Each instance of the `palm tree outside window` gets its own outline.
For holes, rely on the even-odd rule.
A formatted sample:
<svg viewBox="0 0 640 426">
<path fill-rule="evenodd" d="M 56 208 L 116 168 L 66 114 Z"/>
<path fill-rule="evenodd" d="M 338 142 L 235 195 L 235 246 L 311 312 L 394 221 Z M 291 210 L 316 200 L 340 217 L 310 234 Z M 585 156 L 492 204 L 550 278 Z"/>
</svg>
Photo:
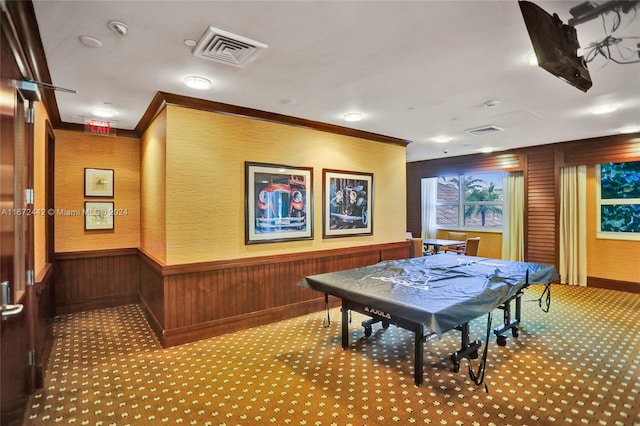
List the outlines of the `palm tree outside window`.
<svg viewBox="0 0 640 426">
<path fill-rule="evenodd" d="M 504 197 L 502 184 L 503 180 L 503 173 L 496 172 L 469 175 L 449 176 L 438 177 L 437 186 L 436 209 L 436 227 L 441 228 L 478 228 L 502 230 L 503 220 L 503 203 Z"/>
</svg>

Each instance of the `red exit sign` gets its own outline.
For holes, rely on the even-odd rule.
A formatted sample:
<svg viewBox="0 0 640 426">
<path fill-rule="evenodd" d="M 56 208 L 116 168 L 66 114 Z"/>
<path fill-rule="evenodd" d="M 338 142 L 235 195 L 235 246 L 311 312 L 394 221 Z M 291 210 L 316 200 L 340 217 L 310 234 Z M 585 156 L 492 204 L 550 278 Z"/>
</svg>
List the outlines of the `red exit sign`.
<svg viewBox="0 0 640 426">
<path fill-rule="evenodd" d="M 112 126 L 112 122 L 103 120 L 92 119 L 85 122 L 85 133 L 93 134 L 103 136 L 116 136 L 116 129 Z"/>
</svg>

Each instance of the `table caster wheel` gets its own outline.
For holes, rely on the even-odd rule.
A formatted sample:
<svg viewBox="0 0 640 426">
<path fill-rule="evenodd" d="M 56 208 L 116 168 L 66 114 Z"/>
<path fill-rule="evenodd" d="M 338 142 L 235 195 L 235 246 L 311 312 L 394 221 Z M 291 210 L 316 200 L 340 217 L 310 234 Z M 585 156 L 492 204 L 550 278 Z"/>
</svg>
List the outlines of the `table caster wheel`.
<svg viewBox="0 0 640 426">
<path fill-rule="evenodd" d="M 365 336 L 367 337 L 371 336 L 372 332 L 372 327 L 370 326 L 365 326 L 364 331 Z"/>
<path fill-rule="evenodd" d="M 518 337 L 519 333 L 519 330 L 515 327 L 511 329 L 512 335 L 514 337 Z"/>
<path fill-rule="evenodd" d="M 390 323 L 386 321 L 382 321 L 382 328 L 384 329 L 388 329 L 390 325 Z"/>
<path fill-rule="evenodd" d="M 497 344 L 500 346 L 506 346 L 507 340 L 506 342 L 506 337 L 501 335 L 498 335 L 497 338 Z"/>
<path fill-rule="evenodd" d="M 459 372 L 460 368 L 460 361 L 456 356 L 456 354 L 451 354 L 450 357 L 449 357 L 453 364 L 453 371 L 455 372 Z"/>
</svg>

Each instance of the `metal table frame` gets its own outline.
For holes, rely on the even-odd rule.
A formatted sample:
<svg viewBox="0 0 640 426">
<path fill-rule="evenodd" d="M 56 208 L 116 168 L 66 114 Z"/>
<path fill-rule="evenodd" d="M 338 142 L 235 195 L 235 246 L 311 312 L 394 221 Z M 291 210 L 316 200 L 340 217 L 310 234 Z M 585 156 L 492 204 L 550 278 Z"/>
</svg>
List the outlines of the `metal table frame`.
<svg viewBox="0 0 640 426">
<path fill-rule="evenodd" d="M 547 293 L 547 311 L 550 300 L 550 283 L 557 279 L 555 268 L 544 265 L 530 264 L 523 262 L 513 262 L 525 264 L 522 279 L 518 284 L 511 284 L 513 289 L 494 303 L 490 303 L 485 310 L 478 310 L 474 316 L 462 315 L 458 324 L 450 319 L 432 327 L 423 315 L 416 315 L 416 309 L 406 309 L 406 305 L 398 304 L 396 310 L 387 297 L 378 298 L 367 295 L 363 298 L 362 286 L 355 286 L 361 291 L 349 291 L 352 284 L 360 281 L 360 269 L 365 276 L 374 274 L 365 270 L 369 267 L 305 277 L 298 284 L 324 293 L 327 310 L 327 319 L 330 324 L 328 296 L 333 295 L 341 300 L 342 308 L 341 336 L 343 349 L 347 349 L 349 345 L 350 311 L 358 312 L 371 318 L 361 322 L 366 338 L 372 334 L 372 324 L 381 323 L 383 328 L 388 328 L 392 324 L 414 333 L 414 380 L 417 387 L 423 383 L 424 355 L 424 343 L 432 338 L 454 329 L 461 333 L 460 348 L 450 355 L 454 371 L 459 371 L 461 359 L 478 359 L 482 342 L 478 339 L 474 340 L 470 338 L 470 321 L 487 313 L 487 329 L 486 340 L 481 367 L 484 369 L 488 341 L 493 330 L 499 346 L 506 346 L 506 338 L 505 333 L 510 330 L 513 337 L 518 337 L 522 311 L 522 298 L 524 291 L 530 284 L 530 271 L 534 273 L 533 279 L 540 283 L 547 283 L 543 294 Z M 410 267 L 414 264 L 422 265 L 427 260 L 421 259 L 400 260 L 398 267 L 391 261 L 390 268 L 399 268 L 403 271 L 406 266 Z M 492 312 L 496 309 L 503 310 L 503 323 L 495 329 L 491 328 Z M 493 262 L 506 262 L 497 260 L 485 263 L 487 259 L 469 257 L 470 265 L 480 264 L 494 266 Z M 512 302 L 515 302 L 515 317 L 512 319 Z M 386 271 L 387 265 L 381 265 L 381 271 Z M 541 297 L 538 301 L 543 310 Z M 380 279 L 375 276 L 368 279 Z M 374 270 L 378 265 L 371 265 Z M 515 269 L 522 268 L 519 264 Z M 535 266 L 535 270 L 528 265 Z"/>
<path fill-rule="evenodd" d="M 342 336 L 342 348 L 346 350 L 349 346 L 349 311 L 355 311 L 373 318 L 362 322 L 367 337 L 371 335 L 373 324 L 380 322 L 385 329 L 392 324 L 414 333 L 414 340 L 415 344 L 414 355 L 414 381 L 417 386 L 421 386 L 423 382 L 424 351 L 424 343 L 432 337 L 435 337 L 435 333 L 430 332 L 425 335 L 425 328 L 422 324 L 396 316 L 371 306 L 352 301 L 342 298 L 342 306 L 341 310 L 342 322 L 341 326 Z M 454 371 L 459 371 L 460 361 L 465 358 L 470 359 L 476 359 L 478 356 L 478 350 L 481 346 L 481 340 L 470 341 L 469 336 L 469 323 L 465 323 L 454 328 L 461 332 L 461 348 L 457 351 L 451 354 L 450 357 L 454 365 Z"/>
</svg>

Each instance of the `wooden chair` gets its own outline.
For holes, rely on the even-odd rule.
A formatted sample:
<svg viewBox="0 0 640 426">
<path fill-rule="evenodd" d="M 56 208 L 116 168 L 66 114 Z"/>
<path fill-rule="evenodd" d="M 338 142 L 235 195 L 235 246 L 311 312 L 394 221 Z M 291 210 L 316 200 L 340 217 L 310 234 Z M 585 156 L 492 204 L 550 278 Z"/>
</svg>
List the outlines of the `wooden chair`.
<svg viewBox="0 0 640 426">
<path fill-rule="evenodd" d="M 477 256 L 480 241 L 480 237 L 474 237 L 470 238 L 467 238 L 464 249 L 446 249 L 445 252 L 451 252 L 460 254 L 465 255 L 473 256 Z"/>
<path fill-rule="evenodd" d="M 423 246 L 422 239 L 420 238 L 407 238 L 409 239 L 411 243 L 409 252 L 409 256 L 412 258 L 416 257 L 420 257 L 424 255 L 423 250 Z"/>
<path fill-rule="evenodd" d="M 452 231 L 448 232 L 448 238 L 446 239 L 453 240 L 466 241 L 467 237 L 467 233 L 463 232 L 455 232 Z"/>
<path fill-rule="evenodd" d="M 464 251 L 465 247 L 466 241 L 468 234 L 465 232 L 459 232 L 449 231 L 448 234 L 447 239 L 452 240 L 462 241 L 465 242 L 465 243 L 458 244 L 457 246 L 451 246 L 449 247 L 453 250 Z M 445 253 L 447 250 L 447 248 L 445 248 Z"/>
</svg>

